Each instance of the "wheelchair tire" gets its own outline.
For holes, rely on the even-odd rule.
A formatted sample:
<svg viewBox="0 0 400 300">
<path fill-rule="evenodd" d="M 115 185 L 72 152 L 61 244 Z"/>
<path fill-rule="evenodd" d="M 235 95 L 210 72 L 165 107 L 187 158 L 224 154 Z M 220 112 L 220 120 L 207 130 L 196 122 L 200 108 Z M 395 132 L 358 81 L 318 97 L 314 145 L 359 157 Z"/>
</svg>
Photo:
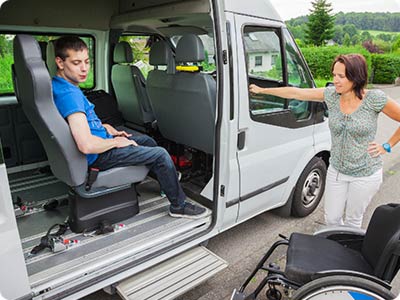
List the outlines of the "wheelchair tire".
<svg viewBox="0 0 400 300">
<path fill-rule="evenodd" d="M 325 187 L 325 182 L 327 170 L 326 164 L 322 159 L 318 157 L 314 157 L 306 166 L 303 171 L 296 184 L 293 196 L 292 203 L 291 212 L 292 216 L 299 217 L 304 217 L 308 215 L 314 211 L 318 205 L 322 197 Z"/>
<path fill-rule="evenodd" d="M 299 288 L 294 294 L 292 300 L 332 300 L 339 299 L 343 300 L 350 299 L 387 300 L 392 300 L 396 296 L 387 289 L 379 284 L 366 279 L 354 276 L 344 275 L 336 275 L 334 276 L 329 276 L 320 278 L 312 281 Z"/>
</svg>

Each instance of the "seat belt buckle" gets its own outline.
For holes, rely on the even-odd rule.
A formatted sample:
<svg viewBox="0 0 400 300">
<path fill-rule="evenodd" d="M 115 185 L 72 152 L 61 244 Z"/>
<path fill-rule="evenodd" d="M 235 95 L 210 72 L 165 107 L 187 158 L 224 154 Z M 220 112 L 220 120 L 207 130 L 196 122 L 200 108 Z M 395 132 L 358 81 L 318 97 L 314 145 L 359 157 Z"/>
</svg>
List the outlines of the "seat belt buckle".
<svg viewBox="0 0 400 300">
<path fill-rule="evenodd" d="M 88 174 L 85 187 L 85 190 L 88 191 L 90 190 L 93 184 L 96 180 L 100 171 L 98 168 L 94 168 L 90 167 L 88 171 Z"/>
<path fill-rule="evenodd" d="M 67 245 L 64 244 L 64 241 L 62 237 L 58 236 L 59 237 L 50 236 L 49 239 L 49 246 L 53 253 L 55 253 L 63 251 L 67 249 Z"/>
</svg>

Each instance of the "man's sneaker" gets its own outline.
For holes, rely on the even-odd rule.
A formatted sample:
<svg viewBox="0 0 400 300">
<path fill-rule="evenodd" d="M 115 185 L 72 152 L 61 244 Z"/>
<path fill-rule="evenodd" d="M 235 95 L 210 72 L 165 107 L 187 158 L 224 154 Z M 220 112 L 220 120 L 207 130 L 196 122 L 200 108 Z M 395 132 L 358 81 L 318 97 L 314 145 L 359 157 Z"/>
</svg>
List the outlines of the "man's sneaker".
<svg viewBox="0 0 400 300">
<path fill-rule="evenodd" d="M 184 207 L 177 209 L 170 206 L 169 215 L 173 217 L 179 218 L 198 219 L 203 217 L 207 215 L 207 211 L 205 208 L 195 205 L 192 204 L 188 202 L 185 202 Z"/>
</svg>

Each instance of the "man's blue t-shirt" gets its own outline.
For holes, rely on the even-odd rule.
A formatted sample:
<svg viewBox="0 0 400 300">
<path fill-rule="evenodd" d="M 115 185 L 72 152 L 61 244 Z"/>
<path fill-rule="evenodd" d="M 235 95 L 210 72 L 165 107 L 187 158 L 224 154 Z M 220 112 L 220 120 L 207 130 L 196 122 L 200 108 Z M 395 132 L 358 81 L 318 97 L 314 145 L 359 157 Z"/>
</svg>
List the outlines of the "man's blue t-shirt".
<svg viewBox="0 0 400 300">
<path fill-rule="evenodd" d="M 53 95 L 55 104 L 63 118 L 65 118 L 74 113 L 81 112 L 85 114 L 87 119 L 91 134 L 104 139 L 111 138 L 113 137 L 108 134 L 94 110 L 94 105 L 88 101 L 86 97 L 79 88 L 69 82 L 63 78 L 58 76 L 54 76 L 52 81 Z M 88 165 L 91 165 L 97 158 L 99 154 L 87 154 Z"/>
</svg>

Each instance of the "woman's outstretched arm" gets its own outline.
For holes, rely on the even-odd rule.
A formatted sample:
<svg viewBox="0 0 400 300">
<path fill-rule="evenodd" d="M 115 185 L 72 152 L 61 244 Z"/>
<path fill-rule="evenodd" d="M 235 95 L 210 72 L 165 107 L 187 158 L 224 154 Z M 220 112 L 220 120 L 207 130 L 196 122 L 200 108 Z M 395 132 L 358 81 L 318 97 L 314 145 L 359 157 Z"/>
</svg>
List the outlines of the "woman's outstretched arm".
<svg viewBox="0 0 400 300">
<path fill-rule="evenodd" d="M 267 94 L 284 98 L 300 100 L 309 101 L 315 101 L 322 102 L 324 99 L 324 92 L 325 88 L 308 88 L 286 87 L 262 88 L 252 83 L 249 87 L 249 92 L 253 94 Z"/>
</svg>

